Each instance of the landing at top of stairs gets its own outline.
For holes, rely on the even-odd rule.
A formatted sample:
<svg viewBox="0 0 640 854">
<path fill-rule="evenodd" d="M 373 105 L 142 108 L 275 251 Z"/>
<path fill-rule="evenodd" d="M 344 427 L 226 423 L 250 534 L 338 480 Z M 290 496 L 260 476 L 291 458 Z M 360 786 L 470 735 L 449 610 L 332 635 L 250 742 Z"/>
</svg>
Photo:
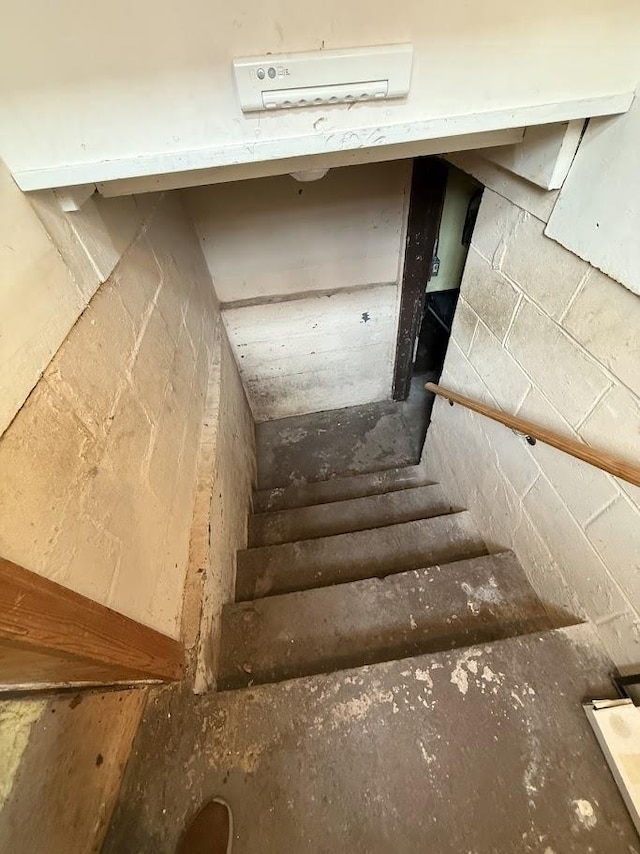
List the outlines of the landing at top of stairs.
<svg viewBox="0 0 640 854">
<path fill-rule="evenodd" d="M 103 854 L 131 851 L 174 852 L 181 829 L 203 800 L 215 793 L 230 802 L 234 815 L 234 854 L 254 854 L 261 851 L 303 854 L 532 854 L 639 854 L 639 840 L 581 707 L 582 697 L 613 696 L 607 676 L 611 666 L 589 626 L 584 625 L 355 669 L 196 698 L 186 709 L 175 691 L 160 691 L 148 708 Z M 166 780 L 178 769 L 180 783 L 168 789 Z"/>
</svg>

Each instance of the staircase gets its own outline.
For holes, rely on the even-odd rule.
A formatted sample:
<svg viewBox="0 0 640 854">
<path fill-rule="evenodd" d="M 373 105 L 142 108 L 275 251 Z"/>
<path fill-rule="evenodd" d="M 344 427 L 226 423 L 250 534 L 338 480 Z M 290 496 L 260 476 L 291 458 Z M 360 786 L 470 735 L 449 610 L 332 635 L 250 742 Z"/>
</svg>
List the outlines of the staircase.
<svg viewBox="0 0 640 854">
<path fill-rule="evenodd" d="M 235 689 L 474 645 L 555 628 L 576 621 L 553 619 L 536 595 L 512 552 L 489 553 L 468 512 L 452 507 L 437 484 L 429 483 L 419 466 L 258 492 L 255 498 L 256 511 L 249 521 L 249 548 L 237 554 L 236 603 L 224 607 L 222 643 L 218 688 Z"/>
<path fill-rule="evenodd" d="M 380 854 L 471 852 L 476 854 L 640 851 L 635 831 L 580 706 L 585 697 L 612 696 L 609 663 L 591 627 L 543 605 L 512 552 L 490 553 L 467 511 L 451 505 L 439 486 L 428 481 L 419 465 L 257 491 L 249 527 L 249 547 L 237 554 L 236 601 L 224 607 L 218 694 L 209 702 L 221 731 L 202 747 L 214 772 L 207 785 L 223 792 L 235 808 L 237 852 L 274 851 Z"/>
<path fill-rule="evenodd" d="M 590 626 L 542 605 L 511 552 L 489 553 L 467 512 L 451 504 L 418 466 L 366 474 L 358 473 L 257 492 L 248 548 L 237 556 L 237 601 L 224 609 L 219 691 L 195 696 L 185 685 L 164 686 L 151 694 L 103 854 L 175 851 L 183 828 L 207 799 L 222 797 L 233 810 L 233 854 L 550 854 L 640 854 L 640 845 L 633 825 L 581 707 L 584 698 L 613 696 L 609 661 Z M 311 471 L 314 431 L 286 420 L 274 453 L 281 471 L 301 472 L 300 458 Z M 263 465 L 263 485 L 276 486 L 280 479 Z M 292 459 L 291 436 L 309 437 L 298 444 Z"/>
</svg>

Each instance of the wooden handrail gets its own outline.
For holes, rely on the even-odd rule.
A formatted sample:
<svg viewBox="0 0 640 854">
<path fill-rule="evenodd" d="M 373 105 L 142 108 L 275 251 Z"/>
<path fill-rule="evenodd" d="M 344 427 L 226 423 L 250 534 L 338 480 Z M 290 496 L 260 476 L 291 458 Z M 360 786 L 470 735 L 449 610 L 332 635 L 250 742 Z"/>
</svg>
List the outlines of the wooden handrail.
<svg viewBox="0 0 640 854">
<path fill-rule="evenodd" d="M 452 402 L 458 404 L 553 447 L 636 486 L 640 486 L 640 465 L 634 464 L 622 458 L 591 447 L 585 443 L 566 437 L 533 422 L 501 411 L 430 382 L 425 385 L 426 389 Z"/>
</svg>

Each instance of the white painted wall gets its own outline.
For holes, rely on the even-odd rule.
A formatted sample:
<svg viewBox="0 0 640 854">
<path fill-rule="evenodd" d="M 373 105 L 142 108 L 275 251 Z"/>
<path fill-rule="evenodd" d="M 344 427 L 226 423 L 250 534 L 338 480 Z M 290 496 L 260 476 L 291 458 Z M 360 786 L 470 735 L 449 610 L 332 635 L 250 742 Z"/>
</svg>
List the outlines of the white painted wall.
<svg viewBox="0 0 640 854">
<path fill-rule="evenodd" d="M 401 0 L 393 6 L 379 0 L 367 2 L 272 0 L 259 4 L 187 0 L 179 5 L 167 0 L 114 1 L 105 6 L 81 5 L 72 0 L 21 2 L 10 0 L 4 4 L 0 62 L 0 151 L 12 169 L 24 177 L 38 169 L 63 169 L 89 164 L 93 180 L 98 169 L 117 178 L 119 160 L 134 174 L 167 172 L 167 154 L 173 168 L 190 168 L 204 150 L 220 163 L 231 148 L 235 158 L 285 157 L 286 140 L 296 139 L 297 153 L 377 145 L 410 131 L 412 123 L 422 123 L 421 136 L 445 135 L 445 126 L 458 127 L 452 117 L 466 115 L 469 121 L 454 132 L 490 129 L 480 114 L 499 110 L 501 128 L 518 107 L 544 107 L 545 121 L 564 121 L 572 116 L 552 116 L 545 105 L 633 90 L 636 83 L 634 61 L 638 40 L 637 7 L 634 0 L 612 0 L 604 5 L 581 0 L 540 0 L 534 8 L 507 0 L 432 2 Z M 408 41 L 416 45 L 412 86 L 407 100 L 245 116 L 239 110 L 230 63 L 235 56 Z"/>
<path fill-rule="evenodd" d="M 393 369 L 398 306 L 398 289 L 395 283 L 307 296 L 302 298 L 237 307 L 226 305 L 222 315 L 254 417 L 258 422 L 312 412 L 340 408 L 389 398 Z"/>
<path fill-rule="evenodd" d="M 400 161 L 334 169 L 319 181 L 302 183 L 285 176 L 204 187 L 184 193 L 206 258 L 217 295 L 223 303 L 223 318 L 255 419 L 259 421 L 371 402 L 390 397 L 397 325 L 400 274 L 403 257 L 412 161 Z"/>
<path fill-rule="evenodd" d="M 640 100 L 637 95 L 633 107 L 627 115 L 612 119 L 595 119 L 590 122 L 566 181 L 562 189 L 545 233 L 636 293 L 640 294 Z"/>
<path fill-rule="evenodd" d="M 28 201 L 16 186 L 8 171 L 0 164 L 0 229 L 3 235 L 0 245 L 0 402 L 0 435 L 10 423 L 88 300 L 74 280 Z"/>
<path fill-rule="evenodd" d="M 516 191 L 513 175 L 505 185 L 503 176 L 484 175 L 497 192 L 486 189 L 468 259 L 441 384 L 633 461 L 637 460 L 640 444 L 640 298 L 544 235 L 544 221 L 528 212 L 539 207 L 538 191 L 523 181 Z M 636 670 L 640 655 L 640 490 L 543 444 L 530 447 L 523 438 L 475 413 L 437 400 L 424 454 L 430 474 L 443 484 L 450 498 L 473 511 L 491 548 L 513 548 L 543 599 L 593 622 L 615 663 Z"/>
<path fill-rule="evenodd" d="M 333 169 L 321 180 L 303 183 L 284 176 L 205 187 L 187 192 L 189 209 L 205 255 L 218 297 L 224 303 L 240 300 L 397 281 L 403 234 L 403 212 L 411 174 L 411 160 Z"/>
<path fill-rule="evenodd" d="M 442 213 L 437 246 L 437 256 L 441 262 L 437 276 L 432 276 L 426 288 L 428 293 L 459 288 L 467 253 L 467 247 L 462 244 L 462 237 L 468 209 L 471 198 L 479 187 L 468 175 L 458 169 L 450 169 L 447 178 L 446 193 Z"/>
</svg>

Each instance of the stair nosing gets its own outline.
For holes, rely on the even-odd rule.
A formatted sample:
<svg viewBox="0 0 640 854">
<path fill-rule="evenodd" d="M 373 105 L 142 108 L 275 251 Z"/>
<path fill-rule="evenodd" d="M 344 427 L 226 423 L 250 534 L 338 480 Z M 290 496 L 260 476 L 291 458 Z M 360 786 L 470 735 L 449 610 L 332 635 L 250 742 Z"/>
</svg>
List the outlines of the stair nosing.
<svg viewBox="0 0 640 854">
<path fill-rule="evenodd" d="M 514 637 L 541 635 L 553 630 L 579 624 L 580 618 L 565 613 L 561 624 L 547 610 L 512 549 L 506 548 L 483 556 L 435 563 L 393 575 L 401 588 L 413 585 L 413 575 L 444 569 L 448 564 L 454 576 L 454 586 L 469 577 L 468 565 L 473 564 L 472 578 L 479 570 L 480 575 L 498 573 L 507 581 L 513 571 L 520 575 L 522 585 L 516 584 L 517 597 L 492 606 L 487 602 L 490 619 L 483 619 L 452 635 L 437 633 L 431 637 L 425 623 L 415 637 L 413 650 L 407 634 L 407 624 L 398 625 L 394 633 L 381 645 L 368 649 L 360 646 L 350 658 L 342 645 L 329 640 L 327 646 L 323 644 L 307 659 L 290 661 L 277 654 L 275 661 L 263 660 L 253 643 L 246 652 L 255 669 L 241 673 L 244 648 L 236 645 L 224 659 L 226 663 L 224 672 L 218 672 L 219 690 L 230 691 L 333 673 L 452 650 L 464 650 L 470 647 L 490 644 Z M 243 612 L 256 607 L 263 610 L 250 632 L 253 638 L 262 621 L 275 619 L 275 624 L 270 626 L 269 632 L 276 631 L 288 608 L 308 608 L 313 598 L 327 596 L 328 587 L 281 593 L 270 597 L 225 604 L 222 617 L 223 637 L 227 626 L 233 638 L 243 620 Z M 380 577 L 351 580 L 351 595 L 357 602 L 361 597 L 360 587 Z M 406 607 L 411 607 L 410 589 L 400 593 Z M 307 604 L 299 606 L 290 598 L 295 595 L 307 600 Z M 374 597 L 386 597 L 385 590 L 376 586 Z M 435 576 L 446 584 L 447 570 Z M 511 613 L 510 606 L 520 602 Z M 339 624 L 343 629 L 344 614 Z"/>
<path fill-rule="evenodd" d="M 574 627 L 578 625 L 585 625 L 587 621 L 576 621 L 578 622 L 565 626 L 537 628 L 515 634 L 510 634 L 505 637 L 479 641 L 475 640 L 457 646 L 431 650 L 398 657 L 384 658 L 378 661 L 333 668 L 329 670 L 325 669 L 317 670 L 296 676 L 288 676 L 282 679 L 259 681 L 251 680 L 247 685 L 225 687 L 222 683 L 216 688 L 219 693 L 248 690 L 261 686 L 281 684 L 317 676 L 329 676 L 335 673 L 340 673 L 350 670 L 358 671 L 364 668 L 373 667 L 393 662 L 400 662 L 425 656 L 437 655 L 448 651 L 463 652 L 474 647 L 484 647 L 489 644 L 499 643 L 518 638 L 524 638 L 534 636 L 542 636 L 548 633 Z"/>
<path fill-rule="evenodd" d="M 344 473 L 315 480 L 310 480 L 295 484 L 291 483 L 280 486 L 258 488 L 255 492 L 268 492 L 274 490 L 293 488 L 297 486 L 305 485 L 309 486 L 322 483 L 329 483 L 335 481 L 348 481 L 354 478 L 375 475 L 379 475 L 388 472 L 401 472 L 422 467 L 420 461 L 402 466 L 383 467 L 383 468 L 351 473 Z"/>
<path fill-rule="evenodd" d="M 363 529 L 359 529 L 355 531 L 349 531 L 317 537 L 307 538 L 288 542 L 249 547 L 237 550 L 237 554 L 253 552 L 263 549 L 273 549 L 307 543 L 318 543 L 324 540 L 329 540 L 336 537 L 346 537 L 352 535 L 364 534 L 368 531 L 379 531 L 383 529 L 389 529 L 397 527 L 401 525 L 406 525 L 424 521 L 431 521 L 436 519 L 465 514 L 472 518 L 469 509 L 459 509 L 444 513 L 439 513 L 433 516 L 423 517 L 416 519 Z"/>
<path fill-rule="evenodd" d="M 282 493 L 302 487 L 312 487 L 320 484 L 345 483 L 357 478 L 365 478 L 372 475 L 382 475 L 387 472 L 403 472 L 420 468 L 420 463 L 410 466 L 364 472 L 316 481 L 306 481 L 300 484 L 291 484 L 254 490 L 252 497 L 252 504 L 258 498 L 269 494 Z M 424 483 L 401 486 L 397 489 L 384 488 L 379 492 L 372 492 L 367 495 L 382 495 L 391 492 L 401 491 L 415 485 L 423 486 L 436 485 L 437 482 L 430 479 L 425 479 Z M 341 498 L 335 499 L 328 498 L 322 501 L 317 501 L 307 504 L 279 508 L 279 510 L 298 509 L 302 507 L 317 506 L 334 503 L 338 500 L 346 500 Z M 278 512 L 278 510 L 253 510 L 254 515 L 267 512 Z M 365 495 L 352 497 L 369 497 Z"/>
<path fill-rule="evenodd" d="M 439 567 L 447 566 L 502 556 L 510 556 L 518 560 L 517 556 L 512 549 L 503 549 L 493 552 L 488 551 L 483 554 L 471 557 L 456 558 L 452 560 L 429 563 L 419 567 L 398 572 L 391 572 L 384 575 L 373 575 L 368 577 L 335 582 L 331 584 L 283 592 L 251 599 L 228 602 L 223 605 L 223 611 L 232 609 L 237 606 L 241 609 L 254 603 L 276 600 L 283 597 L 305 594 L 311 594 L 316 591 L 349 584 L 359 584 L 369 581 L 376 580 L 383 581 L 387 578 L 392 576 L 396 577 Z"/>
<path fill-rule="evenodd" d="M 311 539 L 251 548 L 238 551 L 236 557 L 235 601 L 244 601 L 315 587 L 330 586 L 347 581 L 395 574 L 422 566 L 431 561 L 447 562 L 449 558 L 462 559 L 486 555 L 491 551 L 479 532 L 469 511 L 463 510 L 452 513 L 399 523 L 371 530 L 349 532 Z M 398 562 L 387 558 L 355 559 L 341 562 L 346 572 L 341 572 L 334 560 L 323 567 L 323 540 L 333 545 L 338 551 L 351 548 L 372 537 L 397 539 L 405 533 L 423 536 L 423 546 L 413 546 L 411 559 Z M 296 562 L 306 551 L 309 562 L 295 576 L 281 566 L 281 557 L 290 558 L 287 564 Z M 441 533 L 445 540 L 439 541 Z"/>
<path fill-rule="evenodd" d="M 354 496 L 351 498 L 338 498 L 334 500 L 320 501 L 309 504 L 291 507 L 285 507 L 274 510 L 252 510 L 249 515 L 254 516 L 260 516 L 271 513 L 287 512 L 315 507 L 319 507 L 341 503 L 343 501 L 347 501 L 363 499 L 387 495 L 397 492 L 403 492 L 409 489 L 431 486 L 438 486 L 438 482 L 429 482 L 423 484 L 404 487 L 402 489 L 387 491 L 360 496 Z"/>
<path fill-rule="evenodd" d="M 291 545 L 297 543 L 314 542 L 336 536 L 376 531 L 382 528 L 391 528 L 397 525 L 408 524 L 412 522 L 417 522 L 444 517 L 466 512 L 466 510 L 453 509 L 443 512 L 439 512 L 429 516 L 420 516 L 416 518 L 388 524 L 380 525 L 374 525 L 364 528 L 359 528 L 333 534 L 322 534 L 316 537 L 307 537 L 303 539 L 297 539 L 274 543 L 249 547 L 239 550 L 243 552 L 253 551 L 257 549 Z"/>
<path fill-rule="evenodd" d="M 265 510 L 252 512 L 250 516 L 262 517 L 263 515 L 282 513 L 292 513 L 302 510 L 307 510 L 314 507 L 323 507 L 329 505 L 339 505 L 347 502 L 358 501 L 365 501 L 368 499 L 381 498 L 388 495 L 392 495 L 398 492 L 405 493 L 414 490 L 441 486 L 436 482 L 431 482 L 420 484 L 412 484 L 407 486 L 402 489 L 345 498 L 339 498 L 332 501 L 325 501 L 299 507 L 283 508 L 275 510 Z"/>
</svg>

